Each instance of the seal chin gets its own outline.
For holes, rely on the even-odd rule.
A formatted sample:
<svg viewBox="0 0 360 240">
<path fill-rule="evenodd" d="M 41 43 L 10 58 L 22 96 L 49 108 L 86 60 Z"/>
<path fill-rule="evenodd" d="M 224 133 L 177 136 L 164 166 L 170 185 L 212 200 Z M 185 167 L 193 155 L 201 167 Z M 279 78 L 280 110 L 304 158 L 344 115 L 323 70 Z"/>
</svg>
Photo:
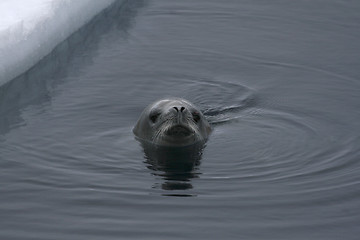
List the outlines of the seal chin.
<svg viewBox="0 0 360 240">
<path fill-rule="evenodd" d="M 199 139 L 197 138 L 195 134 L 191 134 L 190 136 L 179 138 L 169 136 L 165 136 L 157 141 L 156 141 L 153 143 L 159 145 L 164 146 L 184 146 L 191 145 L 197 142 L 198 142 Z"/>
<path fill-rule="evenodd" d="M 189 137 L 189 136 L 194 134 L 194 131 L 189 127 L 185 125 L 177 124 L 179 125 L 175 125 L 169 128 L 165 133 L 166 136 L 174 138 L 180 138 L 178 139 Z"/>
<path fill-rule="evenodd" d="M 178 124 L 168 128 L 159 138 L 155 139 L 154 143 L 156 144 L 163 145 L 170 145 L 183 146 L 192 144 L 200 140 L 201 138 L 197 132 L 190 127 L 185 125 Z"/>
</svg>

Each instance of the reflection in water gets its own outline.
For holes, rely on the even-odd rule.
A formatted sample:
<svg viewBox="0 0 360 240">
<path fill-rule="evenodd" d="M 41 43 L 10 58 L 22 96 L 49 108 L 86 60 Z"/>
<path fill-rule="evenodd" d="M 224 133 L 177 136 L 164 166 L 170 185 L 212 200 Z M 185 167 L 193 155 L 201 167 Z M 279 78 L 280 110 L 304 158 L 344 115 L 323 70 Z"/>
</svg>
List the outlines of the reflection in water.
<svg viewBox="0 0 360 240">
<path fill-rule="evenodd" d="M 138 0 L 134 1 L 117 1 L 110 7 L 106 9 L 91 21 L 60 44 L 48 55 L 26 72 L 11 81 L 0 87 L 0 135 L 7 133 L 13 127 L 23 124 L 23 120 L 21 116 L 21 109 L 34 104 L 37 105 L 46 103 L 51 100 L 55 88 L 68 73 L 70 71 L 76 75 L 80 70 L 79 66 L 86 66 L 86 63 L 91 63 L 96 54 L 102 36 L 114 29 L 121 32 L 122 37 L 127 38 L 128 31 L 133 25 L 134 19 L 139 9 L 144 6 L 144 0 Z M 77 55 L 81 57 L 82 64 L 72 64 Z M 68 67 L 73 65 L 77 67 Z"/>
<path fill-rule="evenodd" d="M 148 142 L 142 141 L 140 142 L 144 150 L 147 166 L 150 169 L 154 171 L 154 175 L 162 177 L 165 181 L 161 186 L 163 190 L 185 190 L 194 188 L 190 182 L 192 178 L 198 178 L 198 174 L 194 172 L 199 166 L 203 150 L 206 146 L 204 142 L 199 142 L 192 145 L 181 147 L 158 146 Z M 193 196 L 188 194 L 185 195 L 181 194 L 170 194 L 170 196 Z"/>
</svg>

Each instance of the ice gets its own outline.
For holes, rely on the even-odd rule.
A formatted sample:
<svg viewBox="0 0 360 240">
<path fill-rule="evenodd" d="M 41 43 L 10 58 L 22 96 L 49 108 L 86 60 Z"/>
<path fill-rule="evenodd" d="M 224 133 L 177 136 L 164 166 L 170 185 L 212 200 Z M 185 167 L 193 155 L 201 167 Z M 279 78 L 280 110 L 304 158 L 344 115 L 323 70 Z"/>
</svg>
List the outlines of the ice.
<svg viewBox="0 0 360 240">
<path fill-rule="evenodd" d="M 30 68 L 45 56 L 51 52 L 54 47 L 94 17 L 95 15 L 115 1 L 116 0 L 19 0 L 0 0 L 0 86 L 9 81 Z"/>
</svg>

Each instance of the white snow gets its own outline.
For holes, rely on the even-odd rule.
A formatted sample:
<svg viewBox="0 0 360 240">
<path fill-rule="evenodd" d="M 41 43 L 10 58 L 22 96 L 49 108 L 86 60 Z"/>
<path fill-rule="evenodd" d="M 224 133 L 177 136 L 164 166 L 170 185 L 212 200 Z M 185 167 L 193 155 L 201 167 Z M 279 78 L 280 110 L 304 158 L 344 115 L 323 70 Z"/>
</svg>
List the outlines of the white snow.
<svg viewBox="0 0 360 240">
<path fill-rule="evenodd" d="M 30 68 L 45 56 L 51 52 L 57 45 L 82 26 L 92 19 L 95 15 L 115 1 L 116 0 L 0 0 L 0 86 L 16 77 Z"/>
</svg>

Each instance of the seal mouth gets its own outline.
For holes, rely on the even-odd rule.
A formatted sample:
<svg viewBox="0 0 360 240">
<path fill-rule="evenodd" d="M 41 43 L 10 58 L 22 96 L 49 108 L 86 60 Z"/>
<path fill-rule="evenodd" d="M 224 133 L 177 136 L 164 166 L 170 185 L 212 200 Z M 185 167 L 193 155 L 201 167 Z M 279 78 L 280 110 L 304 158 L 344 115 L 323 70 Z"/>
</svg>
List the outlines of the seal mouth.
<svg viewBox="0 0 360 240">
<path fill-rule="evenodd" d="M 190 128 L 184 125 L 176 125 L 171 127 L 166 131 L 166 135 L 171 137 L 175 137 L 182 138 L 187 137 L 193 134 L 193 130 Z"/>
</svg>

